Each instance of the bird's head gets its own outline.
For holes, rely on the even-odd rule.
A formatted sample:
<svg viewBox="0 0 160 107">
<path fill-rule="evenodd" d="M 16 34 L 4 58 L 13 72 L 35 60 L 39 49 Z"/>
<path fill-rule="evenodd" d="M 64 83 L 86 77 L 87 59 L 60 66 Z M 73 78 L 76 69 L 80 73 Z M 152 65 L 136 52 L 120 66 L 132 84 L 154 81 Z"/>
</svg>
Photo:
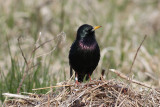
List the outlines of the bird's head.
<svg viewBox="0 0 160 107">
<path fill-rule="evenodd" d="M 101 27 L 102 26 L 98 26 L 92 27 L 91 25 L 85 24 L 81 26 L 80 26 L 77 32 L 77 40 L 83 39 L 89 37 L 93 38 L 92 37 L 94 38 L 95 36 L 95 30 Z"/>
</svg>

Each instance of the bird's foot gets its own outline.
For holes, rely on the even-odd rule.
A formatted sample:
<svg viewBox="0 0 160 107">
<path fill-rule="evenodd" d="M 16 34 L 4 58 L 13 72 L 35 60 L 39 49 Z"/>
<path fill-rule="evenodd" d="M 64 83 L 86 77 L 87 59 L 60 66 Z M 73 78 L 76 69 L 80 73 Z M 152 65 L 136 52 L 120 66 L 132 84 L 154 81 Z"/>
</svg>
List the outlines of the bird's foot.
<svg viewBox="0 0 160 107">
<path fill-rule="evenodd" d="M 90 78 L 89 82 L 93 81 L 92 80 L 90 74 L 89 75 L 89 80 Z"/>
<path fill-rule="evenodd" d="M 80 83 L 78 81 L 78 74 L 76 72 L 75 82 L 76 80 L 75 85 L 76 86 L 80 85 Z"/>
<path fill-rule="evenodd" d="M 77 81 L 79 80 L 76 80 L 75 85 L 75 86 L 79 86 L 80 84 L 81 83 Z"/>
</svg>

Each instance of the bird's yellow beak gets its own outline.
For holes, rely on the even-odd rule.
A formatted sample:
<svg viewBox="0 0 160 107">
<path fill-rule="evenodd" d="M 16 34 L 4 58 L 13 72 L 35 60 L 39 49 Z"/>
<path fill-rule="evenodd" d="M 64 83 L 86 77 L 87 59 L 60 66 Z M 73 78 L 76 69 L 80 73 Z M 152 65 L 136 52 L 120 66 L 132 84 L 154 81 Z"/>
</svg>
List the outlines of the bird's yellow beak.
<svg viewBox="0 0 160 107">
<path fill-rule="evenodd" d="M 92 31 L 96 31 L 95 30 L 100 28 L 101 27 L 103 26 L 95 26 L 92 30 Z"/>
</svg>

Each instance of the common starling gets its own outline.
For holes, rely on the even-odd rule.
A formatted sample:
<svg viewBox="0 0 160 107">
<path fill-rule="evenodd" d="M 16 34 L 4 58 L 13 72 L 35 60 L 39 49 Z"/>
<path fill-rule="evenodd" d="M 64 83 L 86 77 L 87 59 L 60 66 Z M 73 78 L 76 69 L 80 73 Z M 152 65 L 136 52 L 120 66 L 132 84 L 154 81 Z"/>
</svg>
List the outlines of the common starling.
<svg viewBox="0 0 160 107">
<path fill-rule="evenodd" d="M 75 72 L 75 78 L 77 85 L 79 82 L 83 82 L 83 80 L 86 74 L 86 80 L 88 80 L 90 78 L 91 81 L 91 77 L 90 77 L 97 66 L 100 59 L 100 50 L 97 42 L 95 36 L 95 30 L 101 27 L 102 26 L 98 26 L 92 27 L 91 25 L 85 24 L 81 26 L 80 26 L 77 32 L 77 34 L 76 39 L 71 46 L 69 53 L 69 57 L 70 71 L 70 76 L 72 76 L 72 68 Z"/>
</svg>

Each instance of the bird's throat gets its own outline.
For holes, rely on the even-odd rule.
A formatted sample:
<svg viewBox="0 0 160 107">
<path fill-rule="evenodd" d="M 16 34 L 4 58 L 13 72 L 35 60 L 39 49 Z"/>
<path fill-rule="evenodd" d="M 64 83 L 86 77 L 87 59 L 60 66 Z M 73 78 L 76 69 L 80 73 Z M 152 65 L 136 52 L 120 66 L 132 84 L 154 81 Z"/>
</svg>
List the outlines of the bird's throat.
<svg viewBox="0 0 160 107">
<path fill-rule="evenodd" d="M 96 42 L 89 42 L 85 43 L 84 41 L 79 41 L 79 45 L 82 50 L 94 50 L 96 46 Z"/>
</svg>

